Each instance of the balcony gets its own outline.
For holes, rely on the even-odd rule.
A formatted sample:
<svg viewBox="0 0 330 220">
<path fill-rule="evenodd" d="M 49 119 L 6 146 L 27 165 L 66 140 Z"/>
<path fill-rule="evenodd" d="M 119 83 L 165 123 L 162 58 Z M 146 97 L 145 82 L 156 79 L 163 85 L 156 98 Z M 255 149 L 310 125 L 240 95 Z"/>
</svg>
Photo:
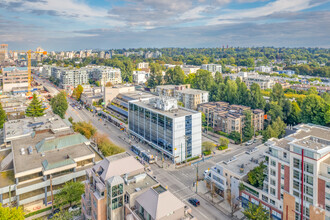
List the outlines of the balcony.
<svg viewBox="0 0 330 220">
<path fill-rule="evenodd" d="M 91 208 L 88 208 L 86 211 L 86 209 L 83 205 L 82 210 L 82 212 L 86 220 L 87 219 L 92 219 L 91 212 Z"/>
</svg>

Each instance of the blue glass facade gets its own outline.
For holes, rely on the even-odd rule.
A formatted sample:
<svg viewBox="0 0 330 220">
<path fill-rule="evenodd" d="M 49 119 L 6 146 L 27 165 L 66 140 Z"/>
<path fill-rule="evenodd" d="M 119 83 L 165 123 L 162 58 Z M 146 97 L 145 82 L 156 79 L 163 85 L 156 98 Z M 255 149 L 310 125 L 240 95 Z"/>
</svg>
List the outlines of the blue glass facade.
<svg viewBox="0 0 330 220">
<path fill-rule="evenodd" d="M 192 155 L 192 116 L 190 115 L 186 116 L 185 117 L 185 133 L 187 152 L 187 158 L 191 157 Z"/>
</svg>

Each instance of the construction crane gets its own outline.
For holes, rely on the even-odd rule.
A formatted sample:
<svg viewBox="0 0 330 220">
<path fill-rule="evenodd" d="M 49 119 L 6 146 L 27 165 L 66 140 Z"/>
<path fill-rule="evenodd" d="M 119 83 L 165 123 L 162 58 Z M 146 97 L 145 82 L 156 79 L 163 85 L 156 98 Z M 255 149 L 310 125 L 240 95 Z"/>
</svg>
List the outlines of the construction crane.
<svg viewBox="0 0 330 220">
<path fill-rule="evenodd" d="M 31 57 L 32 53 L 47 55 L 47 51 L 42 51 L 44 52 L 39 51 L 35 51 L 30 50 L 26 51 L 11 51 L 14 52 L 21 53 L 25 53 L 27 54 L 28 64 L 28 91 L 26 95 L 27 96 L 31 96 L 32 92 L 31 91 L 31 80 L 32 82 L 31 77 Z"/>
</svg>

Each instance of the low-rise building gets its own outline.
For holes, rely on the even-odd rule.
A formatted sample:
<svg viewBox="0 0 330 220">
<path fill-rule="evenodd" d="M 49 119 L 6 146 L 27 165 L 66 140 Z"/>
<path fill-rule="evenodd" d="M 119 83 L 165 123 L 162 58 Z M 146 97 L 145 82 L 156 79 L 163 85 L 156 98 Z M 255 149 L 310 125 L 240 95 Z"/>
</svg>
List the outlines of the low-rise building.
<svg viewBox="0 0 330 220">
<path fill-rule="evenodd" d="M 4 157 L 0 157 L 0 204 L 10 205 L 23 206 L 25 212 L 31 212 L 37 209 L 41 209 L 45 208 L 51 204 L 51 191 L 50 186 L 52 183 L 53 194 L 56 194 L 65 183 L 69 181 L 85 181 L 85 169 L 89 168 L 100 158 L 90 145 L 90 141 L 80 134 L 73 132 L 68 121 L 62 119 L 57 115 L 48 115 L 43 117 L 12 120 L 5 123 L 4 128 L 4 147 L 3 151 L 8 153 Z M 3 171 L 7 175 L 2 175 Z"/>
<path fill-rule="evenodd" d="M 263 130 L 264 126 L 264 111 L 259 109 L 250 110 L 252 109 L 246 106 L 238 105 L 230 105 L 226 102 L 211 102 L 198 105 L 198 111 L 203 112 L 205 116 L 208 126 L 213 128 L 216 131 L 220 131 L 224 132 L 228 134 L 235 131 L 241 133 L 244 126 L 244 121 L 245 117 L 244 112 L 247 111 L 251 111 L 252 121 L 252 126 L 255 132 L 261 130 Z"/>
<path fill-rule="evenodd" d="M 271 73 L 272 71 L 272 67 L 266 66 L 258 66 L 260 67 L 255 67 L 255 71 L 267 73 Z"/>
<path fill-rule="evenodd" d="M 115 84 L 119 84 L 122 83 L 121 71 L 119 68 L 115 68 L 106 66 L 95 66 L 91 67 L 90 68 L 89 73 L 89 77 L 95 81 L 100 81 L 100 85 L 105 86 L 107 82 L 110 82 L 115 85 Z"/>
<path fill-rule="evenodd" d="M 165 96 L 172 97 L 176 98 L 178 101 L 182 103 L 185 108 L 192 109 L 196 110 L 198 105 L 203 103 L 207 103 L 209 99 L 209 93 L 210 92 L 196 89 L 190 89 L 190 85 L 188 84 L 184 84 L 186 85 L 164 85 L 156 86 L 156 93 L 161 96 Z"/>
<path fill-rule="evenodd" d="M 148 69 L 149 67 L 149 63 L 147 62 L 140 62 L 142 63 L 138 63 L 137 66 L 138 69 Z"/>
<path fill-rule="evenodd" d="M 188 65 L 183 65 L 182 68 L 183 72 L 184 70 L 185 75 L 191 74 L 192 73 L 196 73 L 197 71 L 198 70 L 202 68 L 200 66 Z"/>
<path fill-rule="evenodd" d="M 118 94 L 123 93 L 133 92 L 135 91 L 135 87 L 132 85 L 116 85 L 109 87 L 105 87 L 104 90 L 103 99 L 105 103 L 105 105 L 107 105 L 112 102 L 112 101 Z"/>
<path fill-rule="evenodd" d="M 137 84 L 142 84 L 146 83 L 149 77 L 149 73 L 145 71 L 133 71 L 133 82 Z"/>
<path fill-rule="evenodd" d="M 218 72 L 222 73 L 222 66 L 219 64 L 204 64 L 201 66 L 201 70 L 202 69 L 206 70 L 212 73 L 214 73 Z"/>
<path fill-rule="evenodd" d="M 128 114 L 129 129 L 130 133 L 146 142 L 151 146 L 162 152 L 166 156 L 174 163 L 179 163 L 187 159 L 202 155 L 201 154 L 201 113 L 199 112 L 178 107 L 176 99 L 167 97 L 159 97 L 150 99 L 147 101 L 141 101 L 137 100 L 129 102 L 129 116 Z"/>
<path fill-rule="evenodd" d="M 28 86 L 28 68 L 26 67 L 4 67 L 6 68 L 2 68 L 2 84 L 3 92 L 9 92 L 16 88 L 27 88 Z"/>
<path fill-rule="evenodd" d="M 326 92 L 330 93 L 330 87 L 328 86 L 318 86 L 302 84 L 294 84 L 290 86 L 291 89 L 299 91 L 307 91 L 314 87 L 315 89 L 316 87 L 317 92 L 322 93 Z"/>
</svg>

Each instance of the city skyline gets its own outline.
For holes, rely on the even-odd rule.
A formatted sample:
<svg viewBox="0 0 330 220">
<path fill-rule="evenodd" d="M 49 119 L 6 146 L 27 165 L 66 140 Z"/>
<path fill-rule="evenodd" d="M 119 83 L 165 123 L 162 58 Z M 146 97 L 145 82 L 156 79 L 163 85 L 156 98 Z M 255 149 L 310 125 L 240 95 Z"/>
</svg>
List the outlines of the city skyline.
<svg viewBox="0 0 330 220">
<path fill-rule="evenodd" d="M 326 0 L 235 0 L 173 1 L 132 0 L 128 1 L 85 1 L 63 0 L 59 1 L 47 0 L 41 1 L 5 0 L 0 2 L 0 35 L 1 43 L 8 43 L 10 50 L 35 48 L 40 45 L 49 51 L 91 49 L 129 48 L 172 47 L 219 47 L 223 45 L 247 47 L 252 46 L 299 47 L 330 47 L 328 36 L 330 32 L 328 20 L 330 16 L 329 9 L 330 3 Z"/>
</svg>

